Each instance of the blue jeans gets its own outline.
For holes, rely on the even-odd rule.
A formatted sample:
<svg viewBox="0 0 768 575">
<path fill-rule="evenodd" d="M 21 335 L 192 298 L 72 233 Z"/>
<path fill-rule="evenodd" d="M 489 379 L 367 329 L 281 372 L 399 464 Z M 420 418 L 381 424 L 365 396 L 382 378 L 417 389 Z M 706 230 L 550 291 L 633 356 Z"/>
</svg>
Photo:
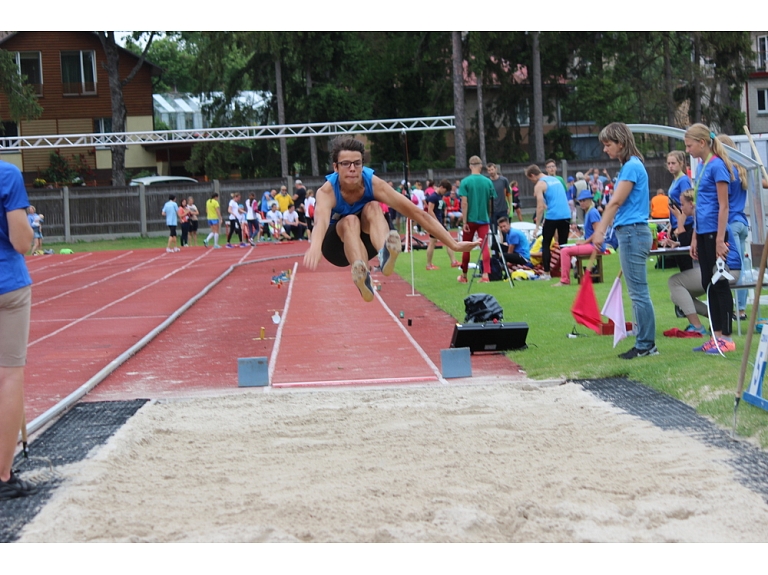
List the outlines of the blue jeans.
<svg viewBox="0 0 768 575">
<path fill-rule="evenodd" d="M 739 283 L 743 283 L 747 274 L 744 273 L 745 269 L 745 260 L 744 256 L 746 248 L 746 242 L 748 234 L 748 226 L 739 221 L 735 221 L 729 224 L 732 232 L 738 240 L 739 246 L 731 246 L 730 249 L 739 249 L 740 259 L 741 257 L 742 270 Z M 746 310 L 747 290 L 739 290 L 736 292 L 737 296 L 737 307 L 738 311 Z M 751 259 L 748 260 L 751 266 Z"/>
<path fill-rule="evenodd" d="M 655 313 L 651 299 L 647 279 L 647 264 L 652 244 L 652 236 L 647 223 L 638 223 L 615 228 L 615 233 L 619 243 L 619 254 L 621 266 L 631 301 L 634 319 L 637 331 L 635 347 L 643 352 L 655 346 Z"/>
</svg>

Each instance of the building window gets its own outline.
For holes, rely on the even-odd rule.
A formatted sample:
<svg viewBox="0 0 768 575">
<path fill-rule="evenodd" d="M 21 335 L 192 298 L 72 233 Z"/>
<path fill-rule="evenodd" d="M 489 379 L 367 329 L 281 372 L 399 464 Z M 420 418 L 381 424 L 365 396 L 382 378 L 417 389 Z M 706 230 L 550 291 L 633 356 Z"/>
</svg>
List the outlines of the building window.
<svg viewBox="0 0 768 575">
<path fill-rule="evenodd" d="M 112 118 L 96 118 L 93 122 L 93 129 L 94 133 L 112 133 Z"/>
<path fill-rule="evenodd" d="M 61 62 L 63 91 L 64 95 L 71 95 L 92 94 L 96 94 L 96 77 L 95 52 L 91 51 L 63 51 L 61 54 Z"/>
<path fill-rule="evenodd" d="M 768 64 L 768 36 L 757 36 L 757 57 L 758 55 L 757 69 L 761 71 L 768 71 L 766 64 Z"/>
<path fill-rule="evenodd" d="M 2 121 L 0 124 L 0 137 L 18 137 L 18 127 L 16 122 L 10 121 Z"/>
<path fill-rule="evenodd" d="M 530 117 L 529 104 L 528 100 L 521 100 L 516 104 L 515 111 L 516 119 L 519 126 L 530 126 Z"/>
<path fill-rule="evenodd" d="M 42 96 L 42 77 L 41 52 L 17 52 L 15 56 L 19 74 L 26 76 L 25 83 L 32 86 L 37 96 Z"/>
<path fill-rule="evenodd" d="M 768 113 L 768 89 L 757 89 L 757 109 L 758 113 L 763 114 Z"/>
</svg>

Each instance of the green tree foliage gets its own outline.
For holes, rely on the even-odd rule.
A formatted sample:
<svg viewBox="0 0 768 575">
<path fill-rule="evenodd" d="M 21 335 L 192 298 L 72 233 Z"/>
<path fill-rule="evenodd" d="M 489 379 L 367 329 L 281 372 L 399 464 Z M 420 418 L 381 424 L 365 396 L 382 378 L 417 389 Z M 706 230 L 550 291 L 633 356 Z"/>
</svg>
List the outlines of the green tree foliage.
<svg viewBox="0 0 768 575">
<path fill-rule="evenodd" d="M 8 98 L 10 111 L 10 119 L 16 122 L 38 118 L 43 113 L 43 109 L 38 102 L 33 87 L 25 83 L 28 78 L 19 74 L 19 70 L 12 53 L 0 49 L 0 91 Z"/>
<path fill-rule="evenodd" d="M 179 46 L 165 46 L 154 59 L 169 70 L 182 70 L 177 77 L 195 80 L 195 92 L 223 92 L 223 96 L 209 108 L 215 125 L 232 125 L 277 123 L 276 56 L 280 63 L 285 121 L 289 123 L 346 121 L 353 119 L 400 118 L 453 114 L 451 32 L 205 32 L 167 37 Z M 588 122 L 593 133 L 611 121 L 666 124 L 672 116 L 681 128 L 692 121 L 698 93 L 703 121 L 722 131 L 738 133 L 743 122 L 738 103 L 752 56 L 747 32 L 696 32 L 702 61 L 693 58 L 694 32 L 542 32 L 539 36 L 544 120 L 556 128 L 545 135 L 546 156 L 572 158 L 568 131 L 575 122 Z M 524 32 L 471 32 L 464 43 L 470 70 L 482 74 L 484 103 L 483 119 L 488 160 L 499 163 L 528 161 L 532 151 L 525 141 L 533 108 L 531 35 Z M 448 158 L 446 131 L 409 132 L 407 140 L 400 134 L 371 134 L 373 164 L 403 162 L 406 144 L 411 165 L 436 165 Z M 273 175 L 281 172 L 277 140 L 237 145 L 235 153 L 216 155 L 254 174 Z M 311 161 L 309 138 L 287 140 L 289 164 L 300 172 L 308 172 Z M 256 112 L 232 106 L 239 90 L 263 90 L 272 95 L 266 109 Z M 467 154 L 479 153 L 479 118 L 468 118 Z M 327 138 L 316 138 L 322 169 L 327 169 Z M 180 54 L 193 55 L 194 63 L 187 67 Z"/>
<path fill-rule="evenodd" d="M 198 49 L 199 32 L 182 32 L 180 33 L 170 33 L 153 41 L 146 54 L 146 60 L 160 67 L 163 71 L 161 77 L 153 79 L 155 92 L 169 92 L 192 93 L 198 90 L 198 80 L 193 71 Z M 126 38 L 125 47 L 140 57 L 144 49 L 132 38 Z"/>
</svg>

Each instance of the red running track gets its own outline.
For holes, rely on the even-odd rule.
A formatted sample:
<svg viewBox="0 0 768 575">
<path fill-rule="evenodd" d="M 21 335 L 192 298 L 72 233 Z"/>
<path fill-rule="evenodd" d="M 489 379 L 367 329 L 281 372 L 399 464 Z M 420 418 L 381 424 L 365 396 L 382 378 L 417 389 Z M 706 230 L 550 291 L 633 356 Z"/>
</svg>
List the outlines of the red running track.
<svg viewBox="0 0 768 575">
<path fill-rule="evenodd" d="M 234 264 L 255 259 L 303 251 L 303 245 L 261 246 L 257 248 L 208 250 L 204 248 L 186 248 L 176 253 L 167 253 L 164 249 L 65 255 L 40 256 L 26 259 L 33 281 L 33 302 L 25 390 L 27 420 L 31 421 L 74 391 L 160 324 Z"/>
<path fill-rule="evenodd" d="M 234 264 L 254 262 L 236 269 L 86 396 L 87 401 L 145 398 L 184 397 L 242 391 L 237 386 L 237 357 L 269 356 L 273 386 L 439 382 L 440 349 L 448 348 L 455 320 L 423 297 L 409 297 L 411 286 L 399 277 L 373 275 L 383 285 L 374 302 L 364 303 L 351 281 L 349 268 L 339 269 L 324 262 L 312 273 L 299 265 L 308 244 L 289 244 L 260 246 L 256 249 L 208 250 L 193 247 L 171 255 L 160 249 L 29 258 L 28 263 L 34 280 L 32 321 L 26 385 L 27 417 L 29 422 L 75 390 L 149 333 Z M 472 357 L 473 376 L 523 377 L 518 367 L 504 355 L 476 355 Z M 293 282 L 278 288 L 270 283 L 272 276 L 299 263 Z M 284 318 L 279 329 L 270 319 L 276 310 Z M 285 258 L 260 262 L 263 258 Z M 396 317 L 402 309 L 406 318 Z M 266 339 L 259 337 L 263 326 Z"/>
</svg>

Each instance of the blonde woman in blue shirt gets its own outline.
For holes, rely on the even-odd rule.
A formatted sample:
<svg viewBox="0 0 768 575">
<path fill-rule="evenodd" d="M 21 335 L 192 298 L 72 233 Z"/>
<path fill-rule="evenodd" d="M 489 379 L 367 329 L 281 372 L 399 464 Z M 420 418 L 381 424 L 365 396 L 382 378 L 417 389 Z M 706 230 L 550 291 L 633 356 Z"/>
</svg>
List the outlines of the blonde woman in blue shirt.
<svg viewBox="0 0 768 575">
<path fill-rule="evenodd" d="M 733 299 L 728 280 L 723 277 L 713 285 L 711 281 L 718 258 L 726 261 L 730 246 L 725 242 L 729 217 L 729 186 L 732 179 L 732 164 L 723 145 L 706 125 L 696 123 L 687 129 L 684 139 L 687 152 L 699 161 L 694 187 L 696 206 L 694 233 L 691 244 L 691 257 L 699 260 L 703 287 L 708 297 L 713 338 L 693 350 L 707 353 L 732 352 L 737 348 L 731 337 Z"/>
</svg>

